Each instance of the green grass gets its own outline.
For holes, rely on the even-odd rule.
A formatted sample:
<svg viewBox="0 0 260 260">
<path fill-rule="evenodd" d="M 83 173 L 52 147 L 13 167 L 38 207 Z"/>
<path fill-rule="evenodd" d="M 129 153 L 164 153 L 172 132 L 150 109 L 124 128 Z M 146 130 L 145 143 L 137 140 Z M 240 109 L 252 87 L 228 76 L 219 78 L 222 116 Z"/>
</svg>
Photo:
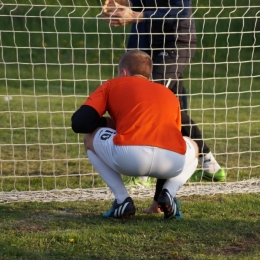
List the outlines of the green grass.
<svg viewBox="0 0 260 260">
<path fill-rule="evenodd" d="M 184 216 L 184 220 L 172 220 L 165 222 L 162 215 L 143 215 L 142 210 L 149 206 L 151 200 L 134 200 L 138 211 L 135 217 L 127 220 L 107 219 L 102 218 L 102 213 L 110 207 L 110 201 L 101 201 L 89 200 L 78 202 L 60 202 L 40 203 L 36 202 L 0 204 L 0 259 L 6 260 L 57 259 L 120 260 L 152 259 L 199 260 L 222 260 L 226 259 L 235 260 L 256 260 L 260 258 L 260 250 L 259 246 L 260 240 L 260 194 L 241 194 L 239 195 L 194 196 L 180 198 L 182 203 L 181 209 Z"/>
</svg>

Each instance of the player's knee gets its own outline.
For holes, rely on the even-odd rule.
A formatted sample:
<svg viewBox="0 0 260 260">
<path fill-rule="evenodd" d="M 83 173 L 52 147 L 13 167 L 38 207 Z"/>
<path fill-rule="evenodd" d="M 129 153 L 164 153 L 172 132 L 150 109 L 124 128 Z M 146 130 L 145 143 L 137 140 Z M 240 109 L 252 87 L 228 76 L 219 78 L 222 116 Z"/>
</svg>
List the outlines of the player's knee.
<svg viewBox="0 0 260 260">
<path fill-rule="evenodd" d="M 88 136 L 89 135 L 85 134 L 83 140 L 85 149 L 87 150 Z"/>
<path fill-rule="evenodd" d="M 83 139 L 86 152 L 88 150 L 94 151 L 92 152 L 95 152 L 94 149 L 93 143 L 94 137 L 96 133 L 96 131 L 95 131 L 91 133 L 89 133 L 84 135 L 84 139 Z"/>
</svg>

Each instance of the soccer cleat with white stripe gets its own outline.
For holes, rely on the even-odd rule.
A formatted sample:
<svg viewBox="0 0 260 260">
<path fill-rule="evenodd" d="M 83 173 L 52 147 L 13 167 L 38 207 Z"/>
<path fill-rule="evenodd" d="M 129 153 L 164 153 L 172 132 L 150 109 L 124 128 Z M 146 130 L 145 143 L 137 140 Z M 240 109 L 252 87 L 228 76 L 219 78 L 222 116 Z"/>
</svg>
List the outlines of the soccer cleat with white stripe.
<svg viewBox="0 0 260 260">
<path fill-rule="evenodd" d="M 159 196 L 157 203 L 158 203 L 158 208 L 160 208 L 164 213 L 164 219 L 166 220 L 174 218 L 178 219 L 182 219 L 182 215 L 178 208 L 178 202 L 176 198 L 171 196 L 171 195 L 167 189 L 163 189 Z"/>
<path fill-rule="evenodd" d="M 120 204 L 119 205 L 115 199 L 110 210 L 104 213 L 103 216 L 104 217 L 108 218 L 109 217 L 119 218 L 123 219 L 128 218 L 135 215 L 135 207 L 133 201 L 131 197 L 127 197 L 124 201 L 124 202 Z"/>
</svg>

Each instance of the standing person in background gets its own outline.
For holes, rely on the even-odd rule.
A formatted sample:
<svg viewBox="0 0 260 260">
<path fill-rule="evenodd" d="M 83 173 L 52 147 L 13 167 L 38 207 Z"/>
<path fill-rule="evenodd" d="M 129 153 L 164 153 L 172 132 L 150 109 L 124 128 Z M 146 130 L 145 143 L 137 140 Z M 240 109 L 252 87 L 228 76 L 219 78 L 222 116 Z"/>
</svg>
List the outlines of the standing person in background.
<svg viewBox="0 0 260 260">
<path fill-rule="evenodd" d="M 102 215 L 106 217 L 125 218 L 135 215 L 135 206 L 122 180 L 121 174 L 129 176 L 149 176 L 165 180 L 158 198 L 158 208 L 164 212 L 164 219 L 181 218 L 181 214 L 179 210 L 175 196 L 180 187 L 189 179 L 196 169 L 198 162 L 198 146 L 191 138 L 182 136 L 181 129 L 181 117 L 179 101 L 171 91 L 160 84 L 149 81 L 152 71 L 152 60 L 147 53 L 135 49 L 122 55 L 118 67 L 118 77 L 107 81 L 96 89 L 72 116 L 72 128 L 75 133 L 84 133 L 84 144 L 90 161 L 101 177 L 111 189 L 115 196 L 115 200 L 110 210 Z M 107 111 L 112 118 L 103 117 Z M 158 96 L 163 97 L 158 100 Z"/>
<path fill-rule="evenodd" d="M 186 67 L 191 61 L 195 54 L 197 45 L 195 22 L 192 17 L 191 0 L 163 0 L 159 1 L 153 0 L 120 0 L 116 1 L 112 0 L 106 0 L 103 7 L 103 20 L 113 27 L 121 26 L 132 24 L 131 34 L 129 35 L 128 49 L 140 49 L 146 52 L 152 57 L 153 64 L 152 80 L 165 85 L 169 82 L 169 89 L 176 94 L 179 99 L 181 109 L 183 109 L 183 101 L 182 97 L 183 87 L 183 72 Z M 212 181 L 224 181 L 226 178 L 226 174 L 214 157 L 206 143 L 203 140 L 202 135 L 199 129 L 192 119 L 182 110 L 182 135 L 189 136 L 198 144 L 200 156 L 199 160 L 202 165 L 203 170 L 196 171 L 191 179 L 197 181 L 204 179 Z M 154 200 L 155 205 L 164 180 L 157 179 L 156 190 Z"/>
</svg>

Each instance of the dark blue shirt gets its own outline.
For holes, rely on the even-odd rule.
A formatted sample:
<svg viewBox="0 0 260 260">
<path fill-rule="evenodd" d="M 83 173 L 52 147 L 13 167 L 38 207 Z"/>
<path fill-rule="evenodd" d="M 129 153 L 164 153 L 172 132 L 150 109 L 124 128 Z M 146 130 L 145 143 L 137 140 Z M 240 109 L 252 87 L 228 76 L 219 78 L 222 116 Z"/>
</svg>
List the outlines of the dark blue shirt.
<svg viewBox="0 0 260 260">
<path fill-rule="evenodd" d="M 157 47 L 159 48 L 164 46 L 166 42 L 178 40 L 188 42 L 196 42 L 195 27 L 195 23 L 191 16 L 191 0 L 162 0 L 158 1 L 154 0 L 132 0 L 133 8 L 131 8 L 135 11 L 143 12 L 145 21 L 140 23 L 136 23 L 132 24 L 131 33 L 129 37 L 128 45 L 128 49 L 135 48 L 141 49 L 150 54 L 150 49 Z"/>
</svg>

